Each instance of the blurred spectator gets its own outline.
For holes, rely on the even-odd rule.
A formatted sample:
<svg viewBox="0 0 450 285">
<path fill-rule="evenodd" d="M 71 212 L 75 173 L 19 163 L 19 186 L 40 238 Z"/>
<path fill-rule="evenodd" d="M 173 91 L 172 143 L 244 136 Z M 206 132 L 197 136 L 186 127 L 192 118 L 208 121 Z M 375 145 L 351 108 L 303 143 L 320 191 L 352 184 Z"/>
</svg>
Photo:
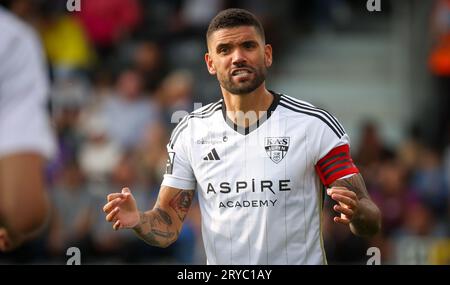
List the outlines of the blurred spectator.
<svg viewBox="0 0 450 285">
<path fill-rule="evenodd" d="M 111 95 L 113 91 L 113 79 L 112 72 L 105 67 L 101 67 L 93 71 L 92 82 L 92 88 L 93 93 L 91 97 L 91 101 L 87 107 L 89 107 L 96 104 L 101 97 L 105 97 Z"/>
<path fill-rule="evenodd" d="M 443 236 L 444 232 L 441 228 L 437 227 L 438 225 L 436 219 L 436 217 L 430 207 L 428 207 L 423 203 L 419 201 L 413 203 L 408 206 L 405 215 L 405 223 L 396 234 L 408 235 L 415 236 L 437 236 L 435 237 Z"/>
<path fill-rule="evenodd" d="M 143 84 L 141 76 L 136 70 L 130 69 L 121 72 L 117 81 L 116 88 L 116 94 L 106 99 L 100 111 L 106 124 L 107 135 L 113 141 L 126 150 L 136 147 L 142 140 L 146 129 L 159 122 L 159 113 L 158 106 L 150 99 L 142 97 L 142 88 Z"/>
<path fill-rule="evenodd" d="M 443 147 L 442 135 L 447 134 L 446 130 L 450 128 L 450 114 L 448 111 L 450 108 L 450 100 L 449 96 L 450 90 L 450 0 L 436 0 L 434 10 L 431 16 L 431 28 L 432 46 L 429 57 L 429 68 L 435 80 L 436 97 L 430 102 L 435 102 L 435 116 L 430 118 L 431 122 L 427 126 L 432 145 L 436 147 Z"/>
<path fill-rule="evenodd" d="M 391 261 L 396 264 L 435 264 L 437 261 L 433 248 L 437 247 L 443 241 L 447 234 L 446 229 L 446 225 L 440 224 L 436 216 L 434 215 L 432 210 L 419 200 L 407 206 L 404 224 L 398 229 L 395 232 L 391 238 L 395 247 L 390 250 L 393 254 Z M 443 256 L 449 256 L 450 252 L 445 253 L 443 252 Z"/>
<path fill-rule="evenodd" d="M 425 148 L 421 153 L 419 162 L 413 177 L 412 178 L 412 186 L 415 191 L 424 204 L 432 209 L 434 215 L 441 217 L 446 215 L 448 212 L 448 203 L 447 203 L 449 196 L 448 189 L 448 182 L 446 179 L 445 172 L 438 152 L 430 148 Z"/>
<path fill-rule="evenodd" d="M 107 137 L 105 123 L 101 117 L 92 116 L 84 121 L 81 127 L 84 131 L 86 136 L 86 139 L 80 149 L 80 158 L 79 158 L 81 167 L 87 178 L 91 181 L 104 182 L 110 179 L 112 173 L 115 167 L 117 167 L 122 155 L 122 152 L 119 146 Z"/>
<path fill-rule="evenodd" d="M 141 19 L 141 8 L 138 0 L 98 0 L 94 1 L 84 1 L 82 9 L 78 14 L 82 24 L 84 25 L 88 35 L 97 50 L 97 55 L 103 58 L 107 58 L 113 50 L 116 44 L 130 36 L 136 28 Z"/>
<path fill-rule="evenodd" d="M 138 28 L 137 34 L 140 39 L 160 39 L 163 41 L 170 41 L 174 33 L 179 30 L 180 21 L 179 12 L 181 6 L 184 0 L 173 0 L 169 1 L 165 0 L 144 0 L 146 1 L 141 1 L 142 13 L 143 14 L 141 23 Z"/>
<path fill-rule="evenodd" d="M 67 77 L 63 76 L 56 82 L 54 82 L 51 92 L 51 99 L 53 111 L 56 116 L 60 115 L 60 114 L 66 110 L 81 110 L 87 103 L 90 90 L 90 87 L 84 79 L 75 75 L 71 75 Z"/>
<path fill-rule="evenodd" d="M 92 66 L 94 55 L 84 31 L 84 27 L 71 15 L 59 14 L 54 11 L 49 11 L 42 16 L 41 30 L 44 46 L 51 65 L 53 76 L 56 81 L 70 77 L 77 76 L 84 78 L 86 77 L 85 73 Z"/>
<path fill-rule="evenodd" d="M 16 0 L 12 1 L 4 1 L 8 3 L 10 11 L 19 17 L 23 20 L 35 27 L 36 27 L 37 13 L 38 3 L 32 0 Z"/>
<path fill-rule="evenodd" d="M 143 88 L 145 92 L 153 93 L 161 82 L 167 71 L 166 72 L 167 67 L 164 61 L 164 56 L 162 51 L 160 47 L 157 43 L 149 41 L 145 41 L 140 43 L 139 43 L 134 54 L 134 58 L 133 59 L 135 68 L 140 72 L 144 82 Z"/>
<path fill-rule="evenodd" d="M 316 24 L 317 28 L 323 30 L 328 30 L 332 28 L 342 28 L 347 26 L 351 21 L 352 12 L 347 1 L 341 0 L 321 0 L 317 1 L 314 1 L 315 6 L 314 13 Z"/>
<path fill-rule="evenodd" d="M 58 150 L 57 154 L 50 163 L 48 167 L 48 175 L 51 183 L 56 180 L 63 170 L 65 165 L 77 157 L 82 139 L 81 134 L 77 131 L 77 126 L 80 114 L 82 109 L 87 102 L 87 96 L 89 89 L 80 80 L 72 80 L 66 79 L 54 84 L 52 87 L 51 97 L 53 118 L 53 124 L 57 134 L 58 146 Z"/>
<path fill-rule="evenodd" d="M 193 102 L 192 102 L 194 82 L 192 74 L 186 70 L 175 70 L 166 77 L 163 81 L 155 95 L 157 101 L 162 108 L 163 120 L 166 124 L 167 129 L 171 131 L 179 121 L 177 119 L 183 118 L 187 113 L 192 111 L 193 106 Z M 178 116 L 176 115 L 180 112 Z"/>
<path fill-rule="evenodd" d="M 395 157 L 391 157 L 383 160 L 378 167 L 374 169 L 375 182 L 369 190 L 374 201 L 380 209 L 382 216 L 382 232 L 371 241 L 372 245 L 379 248 L 382 254 L 382 262 L 383 264 L 392 262 L 394 246 L 396 245 L 392 243 L 392 237 L 399 228 L 404 224 L 407 211 L 409 206 L 417 202 L 417 198 L 413 191 L 408 186 L 408 178 L 406 169 L 399 163 Z"/>
<path fill-rule="evenodd" d="M 405 170 L 401 166 L 395 159 L 389 159 L 384 161 L 383 161 L 378 170 L 377 177 L 376 186 L 370 190 L 374 201 L 380 209 L 382 216 L 382 232 L 385 236 L 390 234 L 402 225 L 406 210 L 409 205 L 417 201 L 417 197 L 412 190 L 408 188 L 407 178 Z"/>
<path fill-rule="evenodd" d="M 416 123 L 410 128 L 408 137 L 404 141 L 400 143 L 399 147 L 397 149 L 397 156 L 400 164 L 405 168 L 408 173 L 411 173 L 415 168 L 419 166 L 419 161 L 421 153 L 423 150 L 424 146 L 422 142 L 422 136 L 418 125 Z"/>
<path fill-rule="evenodd" d="M 369 190 L 375 182 L 377 178 L 375 176 L 379 167 L 381 161 L 393 155 L 391 151 L 385 146 L 382 139 L 379 134 L 378 127 L 375 123 L 370 121 L 366 121 L 363 125 L 359 142 L 359 147 L 356 151 L 355 160 L 364 178 Z"/>
<path fill-rule="evenodd" d="M 383 141 L 379 134 L 378 126 L 373 122 L 369 121 L 364 123 L 362 128 L 360 141 L 359 144 L 359 148 L 356 154 L 356 159 L 359 164 L 366 166 L 376 163 L 388 156 L 392 154 L 383 143 Z"/>
<path fill-rule="evenodd" d="M 429 62 L 429 66 L 431 71 L 434 75 L 447 77 L 450 76 L 450 0 L 436 0 L 434 10 L 431 19 L 431 34 L 434 48 L 431 51 Z"/>
<path fill-rule="evenodd" d="M 448 195 L 447 204 L 447 222 L 449 226 L 448 227 L 448 233 L 450 236 L 450 144 L 447 144 L 447 146 L 445 150 L 443 160 L 445 175 L 445 180 L 446 178 L 448 188 L 447 189 L 447 197 Z"/>
<path fill-rule="evenodd" d="M 181 20 L 185 27 L 185 29 L 194 35 L 194 36 L 203 35 L 205 29 L 208 25 L 210 20 L 221 10 L 224 8 L 224 0 L 185 0 L 182 6 L 181 11 Z"/>
<path fill-rule="evenodd" d="M 135 149 L 139 157 L 138 164 L 139 162 L 140 172 L 144 173 L 148 183 L 155 184 L 159 186 L 162 181 L 162 178 L 164 174 L 167 161 L 166 146 L 169 139 L 167 129 L 161 124 L 156 124 L 151 128 L 147 129 L 145 133 L 142 145 Z"/>
<path fill-rule="evenodd" d="M 53 208 L 48 239 L 48 247 L 50 252 L 53 256 L 63 258 L 68 247 L 75 246 L 81 248 L 86 248 L 89 243 L 90 226 L 92 222 L 92 207 L 91 198 L 85 186 L 83 176 L 76 162 L 71 160 L 64 168 L 61 179 L 54 187 L 51 194 L 53 203 Z"/>
</svg>

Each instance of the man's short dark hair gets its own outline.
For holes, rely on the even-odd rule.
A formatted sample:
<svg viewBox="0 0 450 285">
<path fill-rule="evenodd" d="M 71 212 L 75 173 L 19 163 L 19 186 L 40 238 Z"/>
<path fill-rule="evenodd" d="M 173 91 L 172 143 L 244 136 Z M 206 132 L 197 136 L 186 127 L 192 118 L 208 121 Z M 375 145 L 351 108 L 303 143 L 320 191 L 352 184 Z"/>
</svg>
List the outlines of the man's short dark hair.
<svg viewBox="0 0 450 285">
<path fill-rule="evenodd" d="M 211 21 L 208 28 L 206 35 L 206 39 L 208 40 L 212 33 L 218 30 L 228 28 L 233 28 L 243 26 L 253 26 L 260 35 L 264 42 L 265 39 L 264 29 L 260 21 L 256 17 L 255 15 L 246 10 L 242 9 L 235 8 L 231 8 L 222 11 L 215 16 Z"/>
</svg>

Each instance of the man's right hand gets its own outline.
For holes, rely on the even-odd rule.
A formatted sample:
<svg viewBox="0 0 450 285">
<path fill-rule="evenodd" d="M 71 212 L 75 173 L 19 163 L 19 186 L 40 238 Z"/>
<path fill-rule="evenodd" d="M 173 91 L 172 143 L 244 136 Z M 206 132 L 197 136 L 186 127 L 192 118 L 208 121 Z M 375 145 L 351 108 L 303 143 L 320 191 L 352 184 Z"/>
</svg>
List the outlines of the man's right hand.
<svg viewBox="0 0 450 285">
<path fill-rule="evenodd" d="M 107 198 L 108 203 L 103 207 L 103 211 L 107 214 L 106 216 L 106 220 L 113 223 L 113 229 L 116 230 L 124 228 L 133 228 L 138 225 L 140 221 L 140 217 L 139 212 L 137 208 L 136 202 L 133 196 L 128 188 L 123 188 L 121 193 L 113 193 L 108 195 Z"/>
<path fill-rule="evenodd" d="M 133 228 L 134 232 L 142 239 L 150 245 L 164 248 L 176 241 L 181 230 L 183 222 L 187 214 L 193 198 L 194 190 L 184 190 L 166 186 L 162 186 L 159 193 L 156 204 L 153 209 L 145 212 L 139 212 L 137 208 L 135 199 L 128 188 L 123 188 L 121 193 L 115 193 L 109 194 L 107 198 L 108 203 L 102 208 L 107 215 L 106 220 L 113 223 L 114 230 L 125 228 Z"/>
</svg>

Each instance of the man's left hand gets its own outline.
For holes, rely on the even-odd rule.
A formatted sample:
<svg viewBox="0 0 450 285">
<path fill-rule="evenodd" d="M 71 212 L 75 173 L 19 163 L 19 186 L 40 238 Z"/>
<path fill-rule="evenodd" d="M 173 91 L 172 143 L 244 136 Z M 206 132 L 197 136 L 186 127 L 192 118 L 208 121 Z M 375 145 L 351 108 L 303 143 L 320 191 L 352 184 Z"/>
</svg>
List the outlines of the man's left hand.
<svg viewBox="0 0 450 285">
<path fill-rule="evenodd" d="M 332 208 L 337 212 L 340 213 L 340 217 L 334 217 L 334 222 L 343 224 L 347 225 L 350 224 L 358 209 L 358 200 L 357 196 L 355 192 L 351 191 L 344 187 L 334 187 L 327 189 L 327 194 L 335 201 L 339 203 Z"/>
</svg>

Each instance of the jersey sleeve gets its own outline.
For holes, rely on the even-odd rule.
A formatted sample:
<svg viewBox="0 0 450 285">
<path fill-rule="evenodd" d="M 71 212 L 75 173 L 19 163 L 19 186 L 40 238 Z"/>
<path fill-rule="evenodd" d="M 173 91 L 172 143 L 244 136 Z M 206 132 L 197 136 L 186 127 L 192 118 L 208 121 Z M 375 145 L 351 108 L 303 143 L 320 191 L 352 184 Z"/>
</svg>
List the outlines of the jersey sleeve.
<svg viewBox="0 0 450 285">
<path fill-rule="evenodd" d="M 185 136 L 186 130 L 186 126 L 184 126 L 182 121 L 174 130 L 167 146 L 168 159 L 166 165 L 166 170 L 162 184 L 163 185 L 185 190 L 194 190 L 196 187 L 196 181 L 190 161 L 188 153 L 189 145 Z"/>
<path fill-rule="evenodd" d="M 321 125 L 317 127 L 317 136 L 314 143 L 315 151 L 314 161 L 316 172 L 323 184 L 328 187 L 331 184 L 336 180 L 359 172 L 358 168 L 354 164 L 350 154 L 350 141 L 348 136 L 343 128 L 335 118 L 333 117 L 335 124 L 325 125 Z"/>
</svg>

